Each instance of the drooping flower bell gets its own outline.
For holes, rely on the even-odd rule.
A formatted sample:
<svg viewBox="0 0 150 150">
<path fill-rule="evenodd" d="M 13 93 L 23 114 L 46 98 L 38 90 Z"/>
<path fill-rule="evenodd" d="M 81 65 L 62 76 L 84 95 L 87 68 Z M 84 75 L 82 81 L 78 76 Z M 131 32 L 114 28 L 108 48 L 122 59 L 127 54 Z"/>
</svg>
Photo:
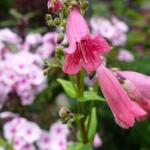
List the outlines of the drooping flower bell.
<svg viewBox="0 0 150 150">
<path fill-rule="evenodd" d="M 150 77 L 143 74 L 131 71 L 118 71 L 119 75 L 122 75 L 125 79 L 126 77 L 126 82 L 123 84 L 125 89 L 132 100 L 135 101 L 143 108 L 147 111 L 150 111 Z"/>
<path fill-rule="evenodd" d="M 133 126 L 135 121 L 135 119 L 140 120 L 146 117 L 147 115 L 147 113 L 135 102 L 130 99 L 127 93 L 122 86 L 117 78 L 113 73 L 112 71 L 108 69 L 103 65 L 102 65 L 97 69 L 98 78 L 101 88 L 102 92 L 104 95 L 106 99 L 106 101 L 111 109 L 115 118 L 116 122 L 117 123 L 123 128 L 128 128 Z"/>
<path fill-rule="evenodd" d="M 71 10 L 69 16 L 67 20 L 66 31 L 67 29 L 67 37 L 69 41 L 69 47 L 65 49 L 65 56 L 64 67 L 63 69 L 65 73 L 71 74 L 75 74 L 79 72 L 82 67 L 88 72 L 91 72 L 96 70 L 98 66 L 102 63 L 103 59 L 100 56 L 105 53 L 111 50 L 111 48 L 105 39 L 100 36 L 95 36 L 90 35 L 89 29 L 86 22 L 84 18 L 80 13 L 80 11 L 78 7 L 74 6 Z"/>
</svg>

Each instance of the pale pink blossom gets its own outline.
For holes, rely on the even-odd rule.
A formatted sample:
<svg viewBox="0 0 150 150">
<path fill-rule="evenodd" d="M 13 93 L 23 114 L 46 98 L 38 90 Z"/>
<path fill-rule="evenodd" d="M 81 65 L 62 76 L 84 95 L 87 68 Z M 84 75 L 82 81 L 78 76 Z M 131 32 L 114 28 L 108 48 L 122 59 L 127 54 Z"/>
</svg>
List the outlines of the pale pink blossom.
<svg viewBox="0 0 150 150">
<path fill-rule="evenodd" d="M 11 29 L 5 28 L 4 29 L 0 29 L 0 41 L 2 42 L 6 42 L 16 44 L 20 43 L 21 41 L 20 37 L 15 33 L 10 30 Z"/>
<path fill-rule="evenodd" d="M 94 148 L 98 148 L 102 146 L 102 141 L 99 135 L 98 134 L 97 132 L 94 138 L 93 143 Z"/>
<path fill-rule="evenodd" d="M 42 150 L 43 149 L 50 150 L 51 145 L 52 141 L 53 138 L 51 136 L 49 132 L 43 131 L 42 132 L 39 139 L 37 143 L 38 148 Z"/>
<path fill-rule="evenodd" d="M 102 17 L 93 17 L 95 18 L 91 18 L 90 23 L 90 24 L 92 28 L 93 33 L 96 34 L 100 34 L 106 38 L 111 41 L 114 46 L 121 46 L 125 44 L 127 40 L 127 36 L 126 33 L 128 32 L 129 28 L 125 22 L 121 21 L 115 17 L 113 17 L 109 20 Z"/>
<path fill-rule="evenodd" d="M 40 55 L 43 59 L 48 59 L 54 51 L 54 45 L 51 43 L 46 43 L 44 44 L 37 48 L 37 49 L 36 53 Z"/>
<path fill-rule="evenodd" d="M 26 36 L 25 43 L 28 45 L 33 46 L 37 44 L 40 44 L 42 41 L 42 36 L 38 33 L 30 33 Z"/>
<path fill-rule="evenodd" d="M 132 53 L 124 49 L 119 49 L 118 56 L 117 54 L 117 59 L 120 61 L 129 62 L 133 62 L 134 61 L 134 57 Z"/>
<path fill-rule="evenodd" d="M 18 117 L 18 114 L 10 112 L 4 111 L 6 112 L 2 112 L 1 111 L 0 116 L 1 119 L 14 118 Z"/>
<path fill-rule="evenodd" d="M 14 149 L 17 150 L 35 150 L 35 147 L 33 146 L 34 142 L 35 142 L 39 139 L 41 134 L 41 130 L 39 126 L 35 123 L 27 120 L 25 118 L 17 117 L 12 120 L 7 122 L 4 126 L 3 128 L 4 136 L 9 144 L 13 144 Z"/>
</svg>

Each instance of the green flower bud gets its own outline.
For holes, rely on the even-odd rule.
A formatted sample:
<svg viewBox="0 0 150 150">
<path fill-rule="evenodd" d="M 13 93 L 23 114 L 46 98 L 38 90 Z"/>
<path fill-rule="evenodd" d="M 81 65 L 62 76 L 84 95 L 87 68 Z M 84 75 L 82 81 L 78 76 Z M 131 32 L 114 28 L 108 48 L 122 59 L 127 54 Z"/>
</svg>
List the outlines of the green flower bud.
<svg viewBox="0 0 150 150">
<path fill-rule="evenodd" d="M 59 26 L 61 23 L 61 19 L 59 18 L 55 18 L 53 23 L 54 23 L 55 26 Z"/>
<path fill-rule="evenodd" d="M 89 3 L 90 2 L 86 1 L 82 4 L 82 9 L 85 10 L 89 7 Z"/>
<path fill-rule="evenodd" d="M 57 38 L 57 44 L 60 44 L 64 39 L 64 33 L 60 33 Z"/>
</svg>

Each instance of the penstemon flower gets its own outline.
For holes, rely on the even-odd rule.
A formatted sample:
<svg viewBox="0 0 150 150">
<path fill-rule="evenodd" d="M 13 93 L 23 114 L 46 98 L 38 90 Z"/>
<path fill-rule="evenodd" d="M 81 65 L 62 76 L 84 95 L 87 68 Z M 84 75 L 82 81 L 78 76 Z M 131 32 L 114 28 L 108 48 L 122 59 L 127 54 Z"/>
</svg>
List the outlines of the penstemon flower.
<svg viewBox="0 0 150 150">
<path fill-rule="evenodd" d="M 111 48 L 105 39 L 100 36 L 94 36 L 90 35 L 89 29 L 84 18 L 83 17 L 80 13 L 80 11 L 78 7 L 73 6 L 71 10 L 68 18 L 66 27 L 67 37 L 69 41 L 70 46 L 69 47 L 65 49 L 65 58 L 64 67 L 63 69 L 65 73 L 70 74 L 75 74 L 79 72 L 82 67 L 88 72 L 91 72 L 96 70 L 98 66 L 102 63 L 103 59 L 100 56 L 105 53 L 111 50 Z"/>
<path fill-rule="evenodd" d="M 101 65 L 98 69 L 97 71 L 99 83 L 100 83 L 101 89 L 105 97 L 108 104 L 112 111 L 116 121 L 122 128 L 128 128 L 133 126 L 135 121 L 135 119 L 140 120 L 146 117 L 147 113 L 136 103 L 130 99 L 126 92 L 119 82 L 117 78 L 113 73 L 112 71 L 108 69 L 103 65 Z"/>
</svg>

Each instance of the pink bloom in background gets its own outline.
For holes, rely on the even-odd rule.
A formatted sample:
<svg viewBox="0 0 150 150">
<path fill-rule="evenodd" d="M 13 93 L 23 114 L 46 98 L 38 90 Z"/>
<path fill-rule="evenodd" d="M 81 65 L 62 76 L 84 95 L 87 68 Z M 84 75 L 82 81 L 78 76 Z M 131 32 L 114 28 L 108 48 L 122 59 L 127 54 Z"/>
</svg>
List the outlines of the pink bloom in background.
<svg viewBox="0 0 150 150">
<path fill-rule="evenodd" d="M 48 9 L 51 10 L 51 11 L 56 13 L 60 11 L 62 8 L 63 7 L 62 0 L 48 0 L 47 5 Z"/>
<path fill-rule="evenodd" d="M 150 77 L 143 74 L 131 71 L 118 71 L 118 73 L 122 75 L 128 82 L 131 82 L 129 83 L 124 85 L 126 85 L 125 88 L 128 93 L 130 93 L 130 98 L 138 103 L 142 107 L 147 111 L 150 111 Z M 134 96 L 133 94 L 134 92 Z"/>
<path fill-rule="evenodd" d="M 92 19 L 91 17 L 90 23 L 92 30 L 93 33 L 96 34 L 100 34 L 104 37 L 111 41 L 114 46 L 118 46 L 122 45 L 121 46 L 125 44 L 127 39 L 127 35 L 126 34 L 129 29 L 126 23 L 117 19 L 116 17 L 112 17 L 111 20 L 106 19 L 102 17 L 93 17 Z"/>
<path fill-rule="evenodd" d="M 13 32 L 9 29 L 7 28 L 3 28 L 5 29 L 0 29 L 0 41 L 5 42 L 12 43 L 13 44 L 17 44 L 21 42 L 21 38 L 15 33 Z"/>
<path fill-rule="evenodd" d="M 1 29 L 0 32 L 0 57 L 1 61 L 0 66 L 0 98 L 1 96 L 0 103 L 0 107 L 2 107 L 5 102 L 5 101 L 9 99 L 8 95 L 15 92 L 19 97 L 21 101 L 22 105 L 31 105 L 33 102 L 37 94 L 43 90 L 47 85 L 47 81 L 45 76 L 44 78 L 43 72 L 44 62 L 43 64 L 44 59 L 49 59 L 54 51 L 55 40 L 56 38 L 56 33 L 54 32 L 50 33 L 50 32 L 42 36 L 41 34 L 37 33 L 29 33 L 26 37 L 24 43 L 21 43 L 21 38 L 15 33 L 8 29 Z M 13 47 L 15 47 L 15 52 L 14 49 L 10 46 L 9 48 L 9 44 L 13 44 Z"/>
<path fill-rule="evenodd" d="M 117 54 L 117 59 L 120 61 L 129 62 L 133 62 L 134 61 L 134 57 L 132 53 L 124 49 L 119 49 L 118 56 Z"/>
<path fill-rule="evenodd" d="M 147 114 L 140 106 L 129 98 L 126 92 L 121 85 L 113 73 L 113 72 L 108 69 L 103 65 L 102 65 L 97 69 L 99 84 L 100 82 L 101 89 L 105 97 L 108 104 L 112 111 L 116 121 L 121 127 L 126 128 L 132 127 L 134 125 L 135 119 L 140 120 L 144 118 Z"/>
<path fill-rule="evenodd" d="M 110 51 L 111 48 L 104 38 L 103 38 L 100 36 L 98 36 L 94 37 L 90 35 L 89 30 L 89 29 L 85 20 L 82 15 L 81 15 L 79 10 L 77 7 L 73 7 L 71 10 L 71 11 L 67 20 L 67 27 L 66 25 L 67 33 L 67 37 L 69 41 L 70 46 L 64 50 L 66 52 L 65 56 L 64 69 L 63 67 L 64 72 L 70 74 L 74 74 L 78 73 L 81 68 L 83 67 L 87 72 L 91 72 L 96 70 L 96 69 L 102 62 L 103 61 L 101 57 L 100 56 L 105 53 L 109 51 Z"/>
<path fill-rule="evenodd" d="M 97 132 L 94 138 L 93 143 L 94 148 L 98 148 L 102 146 L 102 141 L 99 135 L 98 134 Z"/>
<path fill-rule="evenodd" d="M 38 33 L 30 33 L 26 36 L 25 43 L 29 45 L 33 45 L 40 44 L 42 41 L 42 36 Z"/>
<path fill-rule="evenodd" d="M 13 141 L 13 146 L 15 150 L 32 150 L 34 148 L 33 143 L 37 141 L 40 137 L 41 133 L 41 130 L 38 125 L 25 119 L 26 118 L 17 117 L 12 120 L 7 122 L 4 126 L 3 128 L 4 136 L 8 142 L 8 143 L 12 143 Z"/>
<path fill-rule="evenodd" d="M 38 146 L 38 150 L 67 150 L 68 140 L 69 130 L 67 127 L 67 125 L 64 125 L 60 122 L 59 121 L 52 124 L 49 131 L 44 131 L 35 123 L 27 120 L 27 119 L 20 117 L 18 117 L 13 119 L 12 120 L 5 123 L 3 127 L 3 133 L 8 143 L 12 143 L 13 145 L 14 150 L 36 150 L 35 146 L 35 144 L 37 148 Z"/>
<path fill-rule="evenodd" d="M 18 117 L 18 114 L 10 112 L 1 112 L 0 114 L 0 118 L 3 119 L 14 118 Z"/>
<path fill-rule="evenodd" d="M 110 39 L 114 33 L 114 28 L 111 22 L 108 20 L 102 17 L 93 17 L 92 19 L 91 17 L 90 24 L 92 28 L 92 32 L 95 34 L 100 34 L 104 37 L 108 39 Z"/>
</svg>

